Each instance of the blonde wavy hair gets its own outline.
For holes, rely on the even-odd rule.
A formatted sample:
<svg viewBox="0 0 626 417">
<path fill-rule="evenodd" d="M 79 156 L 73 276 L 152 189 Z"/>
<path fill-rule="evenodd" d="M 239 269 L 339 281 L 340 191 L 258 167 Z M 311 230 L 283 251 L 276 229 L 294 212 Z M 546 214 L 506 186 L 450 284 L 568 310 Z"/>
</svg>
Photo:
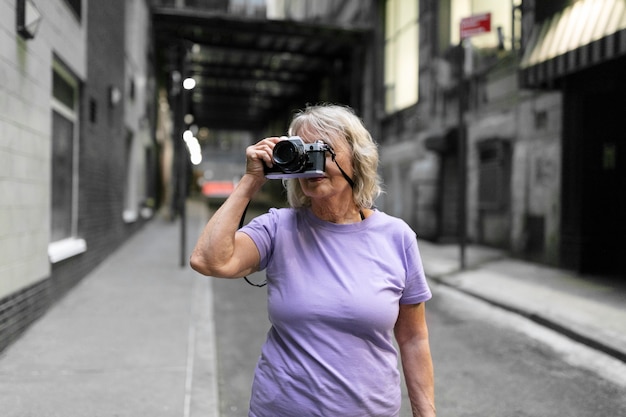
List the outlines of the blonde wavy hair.
<svg viewBox="0 0 626 417">
<path fill-rule="evenodd" d="M 329 136 L 320 138 L 333 148 L 337 140 L 343 140 L 350 146 L 354 184 L 353 191 L 353 197 L 356 204 L 359 208 L 373 208 L 375 199 L 382 193 L 381 180 L 377 171 L 379 158 L 377 145 L 361 120 L 350 107 L 336 104 L 321 104 L 319 105 L 311 105 L 297 112 L 293 118 L 288 131 L 289 136 L 297 136 L 306 132 L 325 133 Z M 311 206 L 311 200 L 303 192 L 298 179 L 289 179 L 284 181 L 289 205 L 294 208 Z"/>
</svg>

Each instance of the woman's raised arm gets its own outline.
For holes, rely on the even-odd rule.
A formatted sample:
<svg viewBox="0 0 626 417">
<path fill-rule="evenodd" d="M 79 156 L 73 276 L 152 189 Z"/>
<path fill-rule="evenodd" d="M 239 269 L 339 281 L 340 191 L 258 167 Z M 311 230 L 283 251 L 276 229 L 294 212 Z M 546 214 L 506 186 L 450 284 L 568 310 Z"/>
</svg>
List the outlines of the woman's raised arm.
<svg viewBox="0 0 626 417">
<path fill-rule="evenodd" d="M 242 277 L 257 270 L 260 259 L 257 247 L 248 235 L 237 231 L 241 217 L 247 205 L 265 182 L 263 164 L 271 166 L 273 146 L 281 139 L 274 137 L 265 139 L 246 149 L 246 172 L 224 204 L 214 213 L 203 230 L 191 255 L 190 264 L 192 268 L 202 274 L 209 276 L 227 278 L 235 278 Z"/>
</svg>

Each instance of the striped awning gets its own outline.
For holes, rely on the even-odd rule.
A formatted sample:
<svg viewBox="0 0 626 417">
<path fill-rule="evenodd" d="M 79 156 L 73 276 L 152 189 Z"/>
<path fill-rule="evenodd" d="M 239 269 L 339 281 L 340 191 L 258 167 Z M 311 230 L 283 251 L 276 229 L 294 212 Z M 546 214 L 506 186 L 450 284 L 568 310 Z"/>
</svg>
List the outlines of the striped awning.
<svg viewBox="0 0 626 417">
<path fill-rule="evenodd" d="M 580 0 L 550 18 L 536 25 L 533 29 L 520 64 L 522 84 L 527 87 L 538 87 L 551 83 L 558 78 L 597 64 L 626 55 L 626 0 Z"/>
</svg>

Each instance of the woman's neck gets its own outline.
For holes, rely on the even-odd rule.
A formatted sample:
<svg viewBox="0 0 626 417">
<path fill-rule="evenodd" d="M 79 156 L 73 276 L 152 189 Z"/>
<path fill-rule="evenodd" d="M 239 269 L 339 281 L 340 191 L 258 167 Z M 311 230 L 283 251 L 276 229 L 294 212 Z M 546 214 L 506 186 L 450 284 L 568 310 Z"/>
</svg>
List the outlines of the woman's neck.
<svg viewBox="0 0 626 417">
<path fill-rule="evenodd" d="M 362 221 L 362 211 L 358 208 L 354 202 L 345 203 L 326 204 L 329 202 L 319 203 L 312 202 L 311 210 L 316 217 L 329 222 L 340 224 L 354 223 Z"/>
</svg>

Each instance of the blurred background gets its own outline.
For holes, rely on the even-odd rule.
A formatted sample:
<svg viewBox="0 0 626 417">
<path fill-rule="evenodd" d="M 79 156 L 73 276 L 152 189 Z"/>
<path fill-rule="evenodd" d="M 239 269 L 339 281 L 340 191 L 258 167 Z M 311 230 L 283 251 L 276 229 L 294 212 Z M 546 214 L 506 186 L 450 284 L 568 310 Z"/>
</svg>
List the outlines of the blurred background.
<svg viewBox="0 0 626 417">
<path fill-rule="evenodd" d="M 624 135 L 626 97 L 626 0 L 173 0 L 3 0 L 0 4 L 0 348 L 4 349 L 143 225 L 159 217 L 185 225 L 189 198 L 211 205 L 226 198 L 244 171 L 245 147 L 267 136 L 284 135 L 293 112 L 309 103 L 334 102 L 353 106 L 379 145 L 385 193 L 376 204 L 380 209 L 405 220 L 422 239 L 436 243 L 477 244 L 540 264 L 620 282 L 626 278 L 626 139 Z M 285 204 L 280 181 L 269 181 L 255 203 L 265 207 Z M 185 236 L 181 238 L 180 264 L 185 260 Z"/>
</svg>

